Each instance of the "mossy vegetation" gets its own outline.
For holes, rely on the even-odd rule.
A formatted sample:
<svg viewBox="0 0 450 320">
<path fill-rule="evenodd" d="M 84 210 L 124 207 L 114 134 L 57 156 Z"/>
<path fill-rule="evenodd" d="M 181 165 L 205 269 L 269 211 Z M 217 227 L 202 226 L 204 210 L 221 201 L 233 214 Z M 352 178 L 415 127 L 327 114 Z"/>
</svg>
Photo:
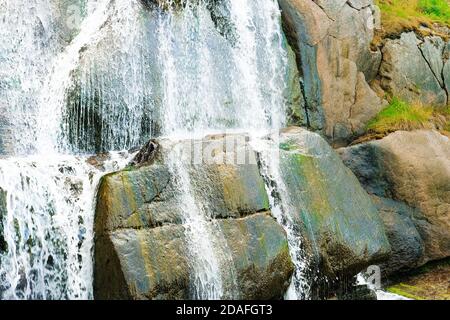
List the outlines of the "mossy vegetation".
<svg viewBox="0 0 450 320">
<path fill-rule="evenodd" d="M 419 11 L 431 19 L 435 21 L 443 23 L 450 24 L 450 2 L 447 0 L 419 0 L 418 5 Z"/>
<path fill-rule="evenodd" d="M 386 133 L 398 130 L 405 130 L 418 129 L 426 127 L 431 119 L 433 114 L 432 108 L 427 108 L 416 105 L 411 105 L 394 97 L 389 105 L 380 112 L 374 119 L 370 121 L 367 127 L 369 132 L 378 133 Z"/>
<path fill-rule="evenodd" d="M 424 106 L 418 103 L 414 104 L 410 104 L 397 98 L 393 98 L 388 106 L 381 111 L 377 116 L 368 123 L 367 130 L 369 134 L 387 134 L 399 130 L 431 129 L 448 130 L 450 129 L 450 108 L 435 108 L 427 106 Z"/>
<path fill-rule="evenodd" d="M 418 290 L 415 286 L 408 285 L 403 283 L 402 283 L 394 285 L 388 288 L 388 292 L 396 294 L 410 299 L 417 300 L 426 300 L 418 295 L 417 295 L 413 293 Z"/>
<path fill-rule="evenodd" d="M 399 279 L 395 279 L 394 284 L 388 287 L 387 291 L 415 300 L 450 300 L 450 289 L 448 281 L 450 274 L 450 259 L 447 259 L 431 262 L 405 275 L 397 277 Z"/>
<path fill-rule="evenodd" d="M 415 31 L 420 34 L 426 35 L 431 33 L 440 34 L 441 32 L 436 28 L 435 24 L 442 25 L 450 27 L 450 0 L 376 0 L 377 5 L 380 7 L 382 16 L 383 34 L 381 37 L 391 37 L 399 34 L 405 31 Z M 447 37 L 447 35 L 440 35 Z"/>
</svg>

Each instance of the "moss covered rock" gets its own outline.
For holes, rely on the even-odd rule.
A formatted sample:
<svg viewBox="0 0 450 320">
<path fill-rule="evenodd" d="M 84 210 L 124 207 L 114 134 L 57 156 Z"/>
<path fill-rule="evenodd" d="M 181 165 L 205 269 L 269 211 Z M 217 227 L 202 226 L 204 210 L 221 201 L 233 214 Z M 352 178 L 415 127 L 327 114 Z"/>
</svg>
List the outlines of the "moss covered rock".
<svg viewBox="0 0 450 320">
<path fill-rule="evenodd" d="M 450 273 L 450 260 L 448 259 L 430 263 L 416 270 L 407 274 L 404 274 L 397 278 L 395 280 L 387 289 L 390 292 L 401 295 L 408 298 L 416 300 L 450 300 L 450 289 L 449 285 Z"/>
<path fill-rule="evenodd" d="M 344 165 L 339 157 L 323 138 L 316 134 L 299 128 L 289 128 L 282 133 L 281 140 L 280 168 L 287 187 L 292 208 L 296 210 L 294 218 L 297 223 L 304 231 L 310 255 L 317 258 L 322 272 L 332 277 L 339 276 L 353 276 L 367 266 L 387 259 L 391 251 L 384 227 L 377 210 L 366 191 L 362 187 L 352 172 Z"/>
</svg>

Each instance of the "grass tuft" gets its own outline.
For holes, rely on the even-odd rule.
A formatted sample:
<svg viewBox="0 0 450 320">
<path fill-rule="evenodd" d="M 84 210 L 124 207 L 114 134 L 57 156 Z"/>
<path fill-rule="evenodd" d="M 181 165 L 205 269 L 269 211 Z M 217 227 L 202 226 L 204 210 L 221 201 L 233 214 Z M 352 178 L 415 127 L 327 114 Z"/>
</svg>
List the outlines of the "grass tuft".
<svg viewBox="0 0 450 320">
<path fill-rule="evenodd" d="M 379 133 L 383 134 L 393 132 L 399 130 L 410 130 L 428 128 L 433 128 L 432 122 L 434 114 L 433 108 L 425 107 L 418 104 L 411 105 L 397 98 L 393 98 L 390 104 L 384 109 L 372 120 L 368 124 L 367 128 L 370 133 Z"/>
</svg>

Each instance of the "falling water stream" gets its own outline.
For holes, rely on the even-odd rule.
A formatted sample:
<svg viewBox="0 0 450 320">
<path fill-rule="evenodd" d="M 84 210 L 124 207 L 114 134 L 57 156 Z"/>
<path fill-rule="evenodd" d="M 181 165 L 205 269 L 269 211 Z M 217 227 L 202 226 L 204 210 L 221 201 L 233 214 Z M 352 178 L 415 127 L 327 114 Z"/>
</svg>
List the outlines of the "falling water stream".
<svg viewBox="0 0 450 320">
<path fill-rule="evenodd" d="M 246 132 L 250 137 L 261 160 L 261 173 L 265 179 L 273 215 L 285 229 L 296 270 L 287 297 L 293 299 L 307 298 L 310 290 L 305 276 L 306 258 L 302 253 L 300 236 L 290 219 L 294 213 L 286 192 L 279 166 L 270 150 L 279 148 L 276 143 L 267 145 L 265 137 L 285 127 L 285 101 L 283 93 L 287 85 L 287 46 L 282 32 L 280 12 L 277 2 L 273 0 L 182 1 L 182 9 L 169 0 L 161 7 L 137 0 L 80 0 L 84 11 L 80 22 L 70 40 L 62 41 L 54 7 L 58 0 L 0 0 L 0 6 L 5 16 L 0 18 L 0 72 L 8 73 L 0 84 L 0 110 L 6 117 L 0 116 L 2 139 L 0 144 L 0 190 L 6 201 L 6 212 L 0 212 L 3 229 L 0 240 L 0 299 L 92 299 L 92 261 L 94 202 L 97 184 L 103 173 L 121 169 L 127 162 L 129 154 L 114 152 L 139 146 L 150 137 L 161 135 L 173 141 L 195 138 L 218 132 Z M 230 252 L 207 204 L 200 204 L 195 194 L 191 174 L 195 167 L 182 161 L 177 144 L 166 159 L 178 191 L 177 196 L 184 215 L 184 222 L 193 268 L 193 299 L 239 298 Z M 98 152 L 111 152 L 110 159 L 102 170 L 86 163 L 87 156 Z M 8 30 L 14 30 L 15 34 L 11 40 Z"/>
</svg>

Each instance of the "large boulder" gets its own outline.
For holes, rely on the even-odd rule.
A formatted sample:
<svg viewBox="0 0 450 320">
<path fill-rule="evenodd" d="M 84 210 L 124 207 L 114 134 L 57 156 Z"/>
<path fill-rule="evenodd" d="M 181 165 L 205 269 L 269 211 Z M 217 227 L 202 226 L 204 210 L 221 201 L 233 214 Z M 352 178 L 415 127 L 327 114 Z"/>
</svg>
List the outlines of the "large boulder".
<svg viewBox="0 0 450 320">
<path fill-rule="evenodd" d="M 289 252 L 300 246 L 308 253 L 303 257 L 320 268 L 322 273 L 332 279 L 338 276 L 353 276 L 367 266 L 386 259 L 391 251 L 382 222 L 374 205 L 355 177 L 324 139 L 317 134 L 298 128 L 291 128 L 282 132 L 277 142 L 264 138 L 253 140 L 241 134 L 208 136 L 202 140 L 171 142 L 166 140 L 152 141 L 152 155 L 142 162 L 133 161 L 134 166 L 120 172 L 109 174 L 103 178 L 99 187 L 95 223 L 95 272 L 94 289 L 96 298 L 149 298 L 153 299 L 192 298 L 195 278 L 195 258 L 190 251 L 193 239 L 189 232 L 188 210 L 197 210 L 204 216 L 206 228 L 212 231 L 201 240 L 211 243 L 214 252 L 219 256 L 220 274 L 224 287 L 223 297 L 252 299 L 280 298 L 286 290 L 293 268 Z M 279 180 L 274 179 L 263 170 L 264 153 L 260 148 L 260 143 L 280 149 Z M 280 199 L 286 216 L 277 221 L 284 227 L 300 233 L 301 243 L 288 243 L 283 229 L 271 215 L 269 203 L 277 197 L 277 193 L 286 192 Z M 184 169 L 188 175 L 189 185 L 179 186 L 180 172 L 172 170 L 176 147 L 187 151 L 188 161 Z M 266 191 L 275 185 L 276 193 L 270 192 L 271 201 Z M 293 225 L 287 226 L 285 221 L 292 221 Z M 190 193 L 191 198 L 186 198 L 186 193 Z"/>
<path fill-rule="evenodd" d="M 291 42 L 296 49 L 301 64 L 300 68 L 303 79 L 307 112 L 310 127 L 317 130 L 322 130 L 329 139 L 336 143 L 346 143 L 352 136 L 362 134 L 368 121 L 381 110 L 385 102 L 377 96 L 367 83 L 375 78 L 381 59 L 381 52 L 377 50 L 373 51 L 370 46 L 374 33 L 374 28 L 379 20 L 376 8 L 371 0 L 364 1 L 328 0 L 315 1 L 309 0 L 279 0 L 283 14 L 285 29 Z"/>
<path fill-rule="evenodd" d="M 381 215 L 385 223 L 393 250 L 393 256 L 384 267 L 386 274 L 417 267 L 429 261 L 450 257 L 450 143 L 449 138 L 435 131 L 427 131 L 423 130 L 411 132 L 396 132 L 381 140 L 366 143 L 339 150 L 344 162 L 354 172 L 368 192 L 373 196 L 381 211 Z"/>
<path fill-rule="evenodd" d="M 339 157 L 326 141 L 317 134 L 298 128 L 289 128 L 281 134 L 280 168 L 290 203 L 290 213 L 297 226 L 304 230 L 304 237 L 309 256 L 317 259 L 321 273 L 327 275 L 331 279 L 354 275 L 369 265 L 385 260 L 389 257 L 390 249 L 383 224 L 376 209 L 367 193 L 361 186 L 354 174 L 344 165 Z"/>
<path fill-rule="evenodd" d="M 448 103 L 448 91 L 449 83 L 447 62 L 444 71 L 445 53 L 446 44 L 442 38 L 434 36 L 420 40 L 413 31 L 408 33 L 403 33 L 399 39 L 387 40 L 383 48 L 383 60 L 379 71 L 380 79 L 380 83 L 383 89 L 390 94 L 412 103 L 420 102 L 425 105 L 440 106 L 446 106 Z"/>
<path fill-rule="evenodd" d="M 219 275 L 223 284 L 223 298 L 261 299 L 282 298 L 293 270 L 285 233 L 268 211 L 269 205 L 263 180 L 254 161 L 249 161 L 239 165 L 229 162 L 187 164 L 191 194 L 200 208 L 193 206 L 186 206 L 182 191 L 178 190 L 177 178 L 168 163 L 167 152 L 178 146 L 187 151 L 191 147 L 211 151 L 215 160 L 220 154 L 228 156 L 232 153 L 223 153 L 224 138 L 219 136 L 195 142 L 193 146 L 187 141 L 172 145 L 168 142 L 161 141 L 160 153 L 151 164 L 144 165 L 108 175 L 103 178 L 99 187 L 95 223 L 95 268 L 94 293 L 96 298 L 132 299 L 187 299 L 195 297 L 193 291 L 195 276 L 195 258 L 191 253 L 192 245 L 186 218 L 189 214 L 184 210 L 197 210 L 205 216 L 196 223 L 204 223 L 211 232 L 200 241 L 210 242 L 220 265 Z M 245 148 L 245 138 L 241 146 Z"/>
</svg>

